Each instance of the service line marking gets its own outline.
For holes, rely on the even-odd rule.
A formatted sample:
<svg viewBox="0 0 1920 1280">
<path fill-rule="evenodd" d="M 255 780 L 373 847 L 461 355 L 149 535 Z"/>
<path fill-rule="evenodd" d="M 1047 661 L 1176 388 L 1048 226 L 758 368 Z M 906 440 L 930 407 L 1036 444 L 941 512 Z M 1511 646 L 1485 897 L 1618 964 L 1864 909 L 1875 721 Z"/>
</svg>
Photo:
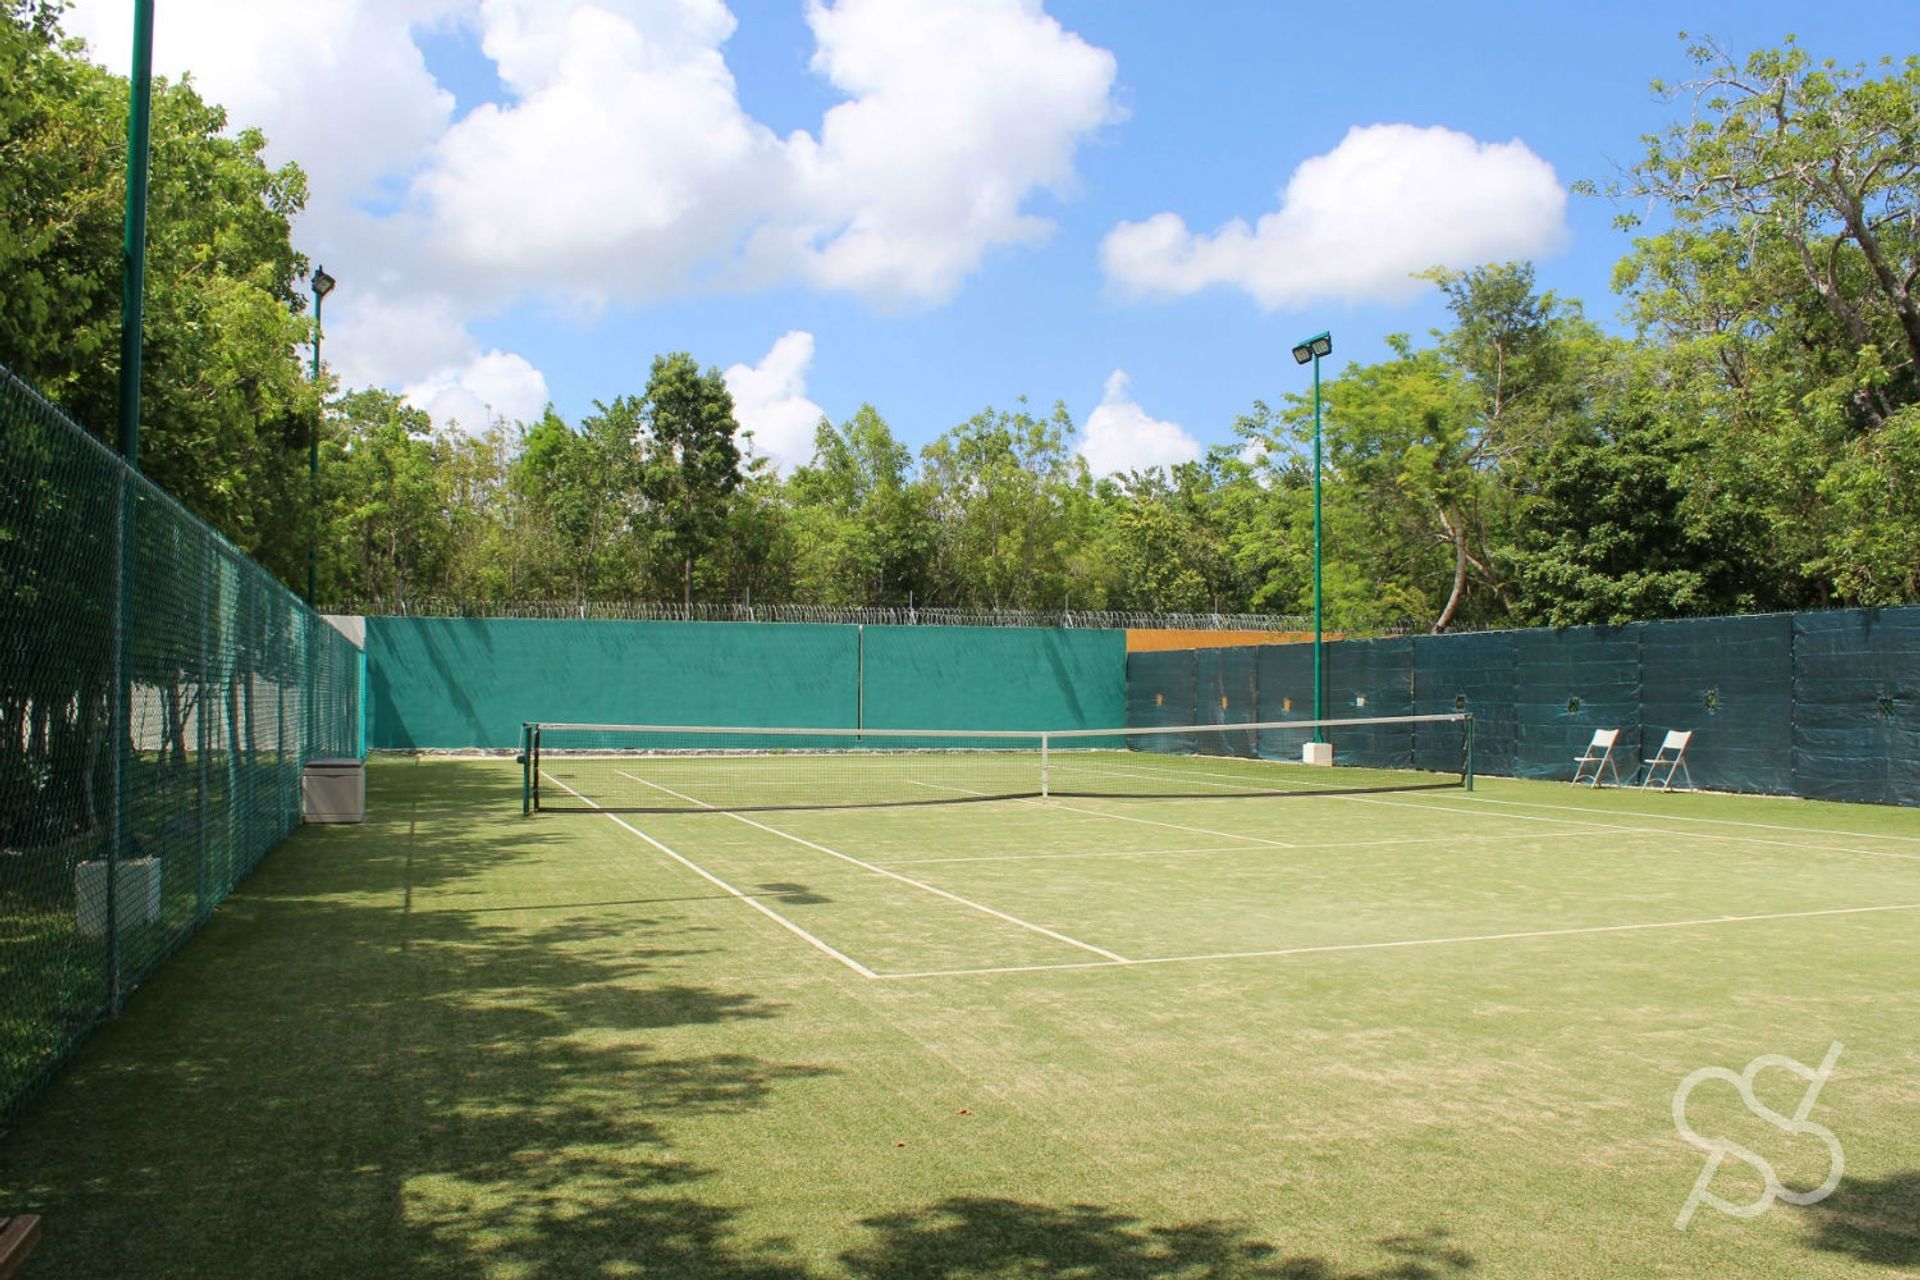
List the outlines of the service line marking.
<svg viewBox="0 0 1920 1280">
<path fill-rule="evenodd" d="M 621 775 L 712 812 L 843 861 L 873 873 L 905 884 L 1076 948 L 1102 957 L 1109 963 L 1125 964 L 1132 962 L 1117 953 L 915 879 L 758 821 L 739 813 L 723 810 L 660 784 L 617 769 Z"/>
<path fill-rule="evenodd" d="M 1138 958 L 1125 962 L 1128 967 L 1249 959 L 1278 958 L 1357 951 L 1382 950 L 1644 931 L 1920 910 L 1920 903 L 1746 915 L 1725 915 L 1679 920 L 1384 941 L 1317 945 L 1277 949 Z M 880 976 L 884 980 L 976 976 L 1115 967 L 1111 962 L 1089 961 L 1059 964 L 1038 964 L 888 973 Z"/>
<path fill-rule="evenodd" d="M 1577 826 L 1622 833 L 1687 836 L 1708 840 L 1920 862 L 1920 854 L 1709 832 L 1678 830 L 1660 827 L 1622 825 L 1603 810 L 1542 802 L 1517 801 L 1463 794 L 1417 797 L 1382 795 L 1329 794 L 1327 799 L 1458 814 L 1463 811 L 1448 806 L 1449 802 L 1547 809 L 1557 812 L 1585 815 L 1581 818 L 1489 813 L 1484 816 L 1571 827 Z M 1618 817 L 1648 822 L 1674 821 L 1853 837 L 1902 840 L 1920 837 L 1844 832 L 1720 819 L 1650 814 L 1643 811 L 1627 811 Z M 1235 782 L 1210 782 L 1208 778 L 1230 778 L 1234 775 L 1126 769 L 1125 776 L 1141 776 L 1180 780 L 1221 789 L 1232 789 Z M 1312 790 L 1301 784 L 1303 794 Z"/>
<path fill-rule="evenodd" d="M 760 912 L 822 952 L 866 978 L 875 979 L 881 976 L 866 966 L 822 940 L 791 920 L 682 855 L 659 840 L 629 823 L 616 814 L 605 811 L 595 802 L 543 770 L 543 775 L 600 814 L 735 898 Z"/>
</svg>

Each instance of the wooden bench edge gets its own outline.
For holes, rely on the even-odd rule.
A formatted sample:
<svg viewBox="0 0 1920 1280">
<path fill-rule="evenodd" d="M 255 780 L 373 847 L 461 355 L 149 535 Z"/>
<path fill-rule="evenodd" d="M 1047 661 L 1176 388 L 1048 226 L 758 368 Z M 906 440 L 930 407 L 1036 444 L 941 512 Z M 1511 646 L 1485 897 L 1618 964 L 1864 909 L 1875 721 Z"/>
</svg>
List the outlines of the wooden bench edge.
<svg viewBox="0 0 1920 1280">
<path fill-rule="evenodd" d="M 0 1280 L 11 1280 L 23 1267 L 27 1258 L 39 1241 L 41 1233 L 41 1221 L 37 1215 L 20 1215 L 8 1218 L 0 1218 Z"/>
</svg>

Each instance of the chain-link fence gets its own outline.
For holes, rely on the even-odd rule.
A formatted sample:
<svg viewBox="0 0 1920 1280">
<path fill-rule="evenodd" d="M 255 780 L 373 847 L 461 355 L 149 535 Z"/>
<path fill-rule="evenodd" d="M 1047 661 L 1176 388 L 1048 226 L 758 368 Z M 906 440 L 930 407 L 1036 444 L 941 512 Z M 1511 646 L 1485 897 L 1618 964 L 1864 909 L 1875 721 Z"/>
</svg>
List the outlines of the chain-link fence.
<svg viewBox="0 0 1920 1280">
<path fill-rule="evenodd" d="M 906 625 L 1110 629 L 1300 631 L 1312 629 L 1311 615 L 1168 612 L 1067 609 L 1002 609 L 902 604 L 849 606 L 740 602 L 669 603 L 619 600 L 562 601 L 542 600 L 487 600 L 431 597 L 398 601 L 350 598 L 332 611 L 349 615 L 473 618 L 575 619 L 643 621 L 769 622 L 853 625 Z"/>
<path fill-rule="evenodd" d="M 87 1031 L 198 927 L 241 878 L 300 821 L 301 770 L 306 759 L 355 755 L 361 738 L 359 651 L 269 575 L 6 370 L 0 368 L 0 1120 L 46 1080 Z"/>
</svg>

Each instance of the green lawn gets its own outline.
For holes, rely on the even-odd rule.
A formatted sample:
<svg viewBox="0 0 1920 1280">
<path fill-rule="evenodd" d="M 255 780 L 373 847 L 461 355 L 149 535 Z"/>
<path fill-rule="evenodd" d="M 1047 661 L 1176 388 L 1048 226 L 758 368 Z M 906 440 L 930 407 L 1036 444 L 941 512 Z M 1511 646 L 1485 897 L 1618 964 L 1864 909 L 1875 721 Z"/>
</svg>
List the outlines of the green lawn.
<svg viewBox="0 0 1920 1280">
<path fill-rule="evenodd" d="M 27 1277 L 913 1277 L 1422 1278 L 1545 1276 L 1897 1277 L 1920 1271 L 1920 813 L 1768 799 L 1602 792 L 1483 778 L 1476 790 L 1350 796 L 1030 801 L 790 812 L 519 816 L 519 771 L 505 760 L 374 762 L 365 827 L 305 829 L 283 845 L 85 1048 L 0 1143 L 0 1210 L 41 1212 L 47 1232 Z M 1830 1129 L 1845 1151 L 1845 1178 L 1827 1201 L 1739 1220 L 1703 1206 L 1684 1232 L 1673 1224 L 1706 1159 L 1675 1132 L 1672 1097 L 1689 1072 L 1777 1054 L 1817 1065 L 1837 1040 L 1844 1048 L 1807 1121 Z M 1819 1135 L 1766 1125 L 1718 1082 L 1692 1095 L 1689 1123 L 1765 1156 L 1790 1188 L 1818 1185 L 1829 1166 Z M 1758 1098 L 1791 1116 L 1805 1083 L 1779 1068 L 1757 1077 Z M 1729 1158 L 1710 1188 L 1735 1203 L 1754 1199 L 1759 1175 Z"/>
</svg>

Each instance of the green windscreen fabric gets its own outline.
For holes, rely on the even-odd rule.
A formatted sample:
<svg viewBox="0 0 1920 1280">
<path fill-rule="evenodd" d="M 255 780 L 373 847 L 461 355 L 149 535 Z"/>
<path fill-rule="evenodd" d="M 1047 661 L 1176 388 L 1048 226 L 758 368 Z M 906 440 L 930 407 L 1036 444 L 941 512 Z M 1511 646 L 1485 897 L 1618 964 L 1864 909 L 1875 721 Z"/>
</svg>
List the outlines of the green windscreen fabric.
<svg viewBox="0 0 1920 1280">
<path fill-rule="evenodd" d="M 1814 798 L 1913 805 L 1920 802 L 1920 607 L 1799 614 L 1793 618 L 1793 767 L 1796 792 Z"/>
<path fill-rule="evenodd" d="M 1127 713 L 1123 631 L 573 620 L 398 618 L 367 618 L 373 746 L 384 749 L 512 748 L 524 721 L 765 727 L 841 727 L 1034 730 L 1118 727 Z"/>
<path fill-rule="evenodd" d="M 1194 650 L 1167 650 L 1128 653 L 1127 658 L 1127 726 L 1142 728 L 1196 724 L 1196 684 Z M 1193 736 L 1168 734 L 1135 740 L 1144 750 L 1179 751 L 1187 750 Z"/>
<path fill-rule="evenodd" d="M 1517 747 L 1514 631 L 1452 635 L 1425 635 L 1411 638 L 1415 714 L 1471 713 L 1474 717 L 1474 761 L 1476 772 L 1511 777 L 1515 772 Z M 1448 771 L 1458 767 L 1458 738 L 1454 733 L 1416 727 L 1415 766 L 1425 770 Z"/>
<path fill-rule="evenodd" d="M 1692 731 L 1685 758 L 1688 773 L 1697 787 L 1741 792 L 1788 793 L 1793 790 L 1793 688 L 1788 674 L 1793 670 L 1793 619 L 1789 614 L 1654 622 L 1638 625 L 1641 647 L 1641 711 L 1643 759 L 1653 756 L 1669 731 Z"/>
<path fill-rule="evenodd" d="M 1473 713 L 1476 773 L 1566 780 L 1597 729 L 1621 729 L 1615 752 L 1620 777 L 1629 783 L 1669 730 L 1693 731 L 1686 762 L 1696 787 L 1911 805 L 1920 804 L 1920 605 L 1897 608 L 1639 623 L 1624 627 L 1583 627 L 1329 642 L 1325 647 L 1327 717 Z M 1246 678 L 1221 649 L 1135 656 L 1128 663 L 1128 724 L 1174 724 L 1191 704 L 1200 723 L 1229 723 Z M 1309 719 L 1313 711 L 1311 645 L 1289 644 L 1254 648 L 1254 719 L 1265 722 Z M 1462 741 L 1455 726 L 1414 726 L 1410 748 L 1397 731 L 1378 742 L 1338 738 L 1339 763 L 1398 767 L 1410 753 L 1415 768 L 1445 773 L 1459 770 Z M 1281 731 L 1261 734 L 1260 755 L 1292 758 L 1300 737 Z"/>
<path fill-rule="evenodd" d="M 1248 646 L 1193 650 L 1197 724 L 1224 725 L 1253 723 L 1257 720 L 1258 699 L 1254 651 Z M 1257 754 L 1257 731 L 1204 735 L 1196 745 L 1200 753 L 1251 757 Z"/>
<path fill-rule="evenodd" d="M 875 728 L 1052 730 L 1116 728 L 1126 723 L 1126 633 L 1116 630 L 915 626 L 868 626 L 864 628 L 864 725 Z"/>
<path fill-rule="evenodd" d="M 1324 660 L 1327 680 L 1326 718 L 1405 717 L 1413 714 L 1412 642 L 1405 637 L 1370 640 L 1346 640 L 1327 645 Z M 1405 769 L 1414 765 L 1415 725 L 1403 724 L 1389 727 L 1345 731 L 1338 739 L 1339 763 L 1386 769 Z"/>
<path fill-rule="evenodd" d="M 359 651 L 268 573 L 10 373 L 0 368 L 0 1047 L 0 1123 L 47 1079 L 92 1026 L 201 926 L 230 891 L 301 819 L 301 776 L 307 760 L 354 756 L 358 750 Z"/>
<path fill-rule="evenodd" d="M 1261 723 L 1313 719 L 1313 648 L 1308 644 L 1259 645 L 1255 650 L 1256 681 L 1259 692 L 1258 716 Z M 1284 731 L 1261 731 L 1258 752 L 1263 757 L 1281 759 L 1299 758 L 1301 735 Z"/>
<path fill-rule="evenodd" d="M 1514 632 L 1516 697 L 1516 777 L 1571 778 L 1596 729 L 1620 729 L 1614 755 L 1622 778 L 1630 776 L 1640 757 L 1638 634 L 1632 627 L 1579 627 Z"/>
<path fill-rule="evenodd" d="M 369 617 L 366 621 L 371 693 L 370 745 L 382 749 L 514 748 L 524 721 L 735 726 L 843 727 L 855 724 L 858 692 L 855 628 L 829 625 L 575 620 Z"/>
</svg>

